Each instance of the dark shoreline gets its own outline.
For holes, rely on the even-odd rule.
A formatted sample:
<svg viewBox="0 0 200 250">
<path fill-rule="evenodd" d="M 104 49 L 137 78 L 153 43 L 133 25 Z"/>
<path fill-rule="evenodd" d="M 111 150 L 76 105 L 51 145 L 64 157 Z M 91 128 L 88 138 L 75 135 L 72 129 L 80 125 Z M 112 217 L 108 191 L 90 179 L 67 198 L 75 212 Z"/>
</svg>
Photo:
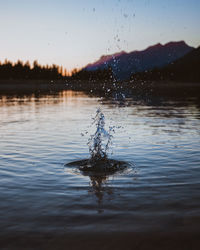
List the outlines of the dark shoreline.
<svg viewBox="0 0 200 250">
<path fill-rule="evenodd" d="M 43 233 L 19 233 L 15 235 L 6 235 L 0 238 L 0 249 L 27 249 L 25 250 L 33 249 L 47 249 L 45 250 L 54 249 L 61 249 L 80 250 L 78 249 L 97 250 L 99 249 L 104 250 L 122 250 L 130 249 L 147 250 L 164 250 L 195 250 L 199 249 L 200 245 L 200 232 L 196 233 L 188 232 L 190 233 L 182 232 L 143 232 L 111 232 L 107 233 L 106 232 L 102 233 L 65 233 L 61 234 Z"/>
<path fill-rule="evenodd" d="M 200 87 L 200 83 L 189 82 L 174 82 L 164 81 L 160 82 L 152 81 L 129 81 L 124 82 L 102 81 L 91 81 L 69 80 L 0 80 L 0 94 L 6 92 L 20 92 L 27 91 L 31 92 L 38 91 L 54 91 L 71 90 L 88 92 L 89 93 L 106 94 L 108 95 L 114 92 L 132 91 L 142 93 L 165 93 L 167 92 L 172 93 L 180 91 L 182 93 L 188 94 L 189 93 L 199 91 Z"/>
</svg>

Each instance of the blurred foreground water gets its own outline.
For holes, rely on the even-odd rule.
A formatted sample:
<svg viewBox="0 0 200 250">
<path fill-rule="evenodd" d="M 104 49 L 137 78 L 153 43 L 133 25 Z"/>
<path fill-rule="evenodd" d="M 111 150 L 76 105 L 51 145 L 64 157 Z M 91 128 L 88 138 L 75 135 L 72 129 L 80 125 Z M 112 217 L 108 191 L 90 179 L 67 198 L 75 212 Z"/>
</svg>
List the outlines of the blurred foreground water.
<svg viewBox="0 0 200 250">
<path fill-rule="evenodd" d="M 17 232 L 79 232 L 144 231 L 200 231 L 200 101 L 198 96 L 184 97 L 149 97 L 144 99 L 134 95 L 122 100 L 117 101 L 111 98 L 96 97 L 79 92 L 69 91 L 44 94 L 0 95 L 0 229 L 2 233 Z M 89 176 L 64 166 L 73 161 L 89 158 L 89 152 L 87 144 L 89 136 L 95 132 L 90 128 L 91 120 L 99 106 L 106 117 L 106 126 L 113 126 L 117 127 L 112 139 L 113 143 L 109 156 L 114 159 L 130 163 L 132 167 L 126 171 L 111 175 Z"/>
</svg>

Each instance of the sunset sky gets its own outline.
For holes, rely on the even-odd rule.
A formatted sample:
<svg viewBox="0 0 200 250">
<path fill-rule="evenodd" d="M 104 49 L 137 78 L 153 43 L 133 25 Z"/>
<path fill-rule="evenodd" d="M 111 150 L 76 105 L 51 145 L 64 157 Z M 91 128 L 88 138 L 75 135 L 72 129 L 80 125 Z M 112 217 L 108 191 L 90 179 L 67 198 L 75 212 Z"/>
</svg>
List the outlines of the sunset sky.
<svg viewBox="0 0 200 250">
<path fill-rule="evenodd" d="M 159 42 L 164 43 L 171 41 L 185 40 L 188 44 L 196 47 L 200 45 L 200 36 L 199 32 L 200 18 L 200 0 L 170 0 L 166 1 L 154 0 L 59 0 L 0 0 L 0 61 L 4 61 L 6 58 L 12 61 L 19 59 L 32 61 L 36 59 L 42 64 L 50 64 L 55 63 L 63 66 L 70 70 L 76 67 L 80 68 L 85 65 L 98 59 L 101 55 L 114 53 L 123 50 L 128 52 L 134 50 L 140 50 Z"/>
</svg>

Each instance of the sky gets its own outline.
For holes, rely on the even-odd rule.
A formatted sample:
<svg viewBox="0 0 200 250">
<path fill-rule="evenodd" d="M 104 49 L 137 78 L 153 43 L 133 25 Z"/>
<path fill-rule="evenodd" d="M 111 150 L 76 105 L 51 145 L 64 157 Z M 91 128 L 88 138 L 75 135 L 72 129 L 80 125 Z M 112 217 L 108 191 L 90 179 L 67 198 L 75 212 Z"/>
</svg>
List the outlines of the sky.
<svg viewBox="0 0 200 250">
<path fill-rule="evenodd" d="M 69 71 L 75 68 L 80 68 L 88 64 L 97 60 L 101 55 L 112 54 L 123 50 L 127 52 L 135 50 L 142 50 L 153 44 L 160 43 L 164 44 L 170 41 L 177 41 L 184 40 L 190 45 L 196 47 L 200 46 L 200 35 L 199 31 L 200 21 L 200 0 L 170 0 L 166 1 L 162 0 L 5 0 L 0 0 L 0 61 L 3 62 L 6 58 L 14 62 L 19 59 L 32 62 L 35 60 L 42 64 L 50 64 L 54 63 L 63 66 Z"/>
</svg>

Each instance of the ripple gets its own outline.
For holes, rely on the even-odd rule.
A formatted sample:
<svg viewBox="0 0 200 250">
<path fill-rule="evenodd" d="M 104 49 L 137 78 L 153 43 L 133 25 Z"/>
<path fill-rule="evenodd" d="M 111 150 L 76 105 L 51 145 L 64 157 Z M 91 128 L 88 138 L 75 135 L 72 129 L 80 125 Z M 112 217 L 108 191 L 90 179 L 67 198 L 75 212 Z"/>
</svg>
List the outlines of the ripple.
<svg viewBox="0 0 200 250">
<path fill-rule="evenodd" d="M 76 161 L 75 161 L 65 164 L 65 167 L 68 167 L 74 173 L 80 173 L 84 175 L 90 176 L 103 175 L 112 175 L 118 173 L 122 173 L 126 170 L 130 169 L 131 168 L 131 164 L 129 162 L 116 160 L 114 159 L 102 159 L 95 162 L 92 162 L 91 159 L 84 159 Z"/>
</svg>

